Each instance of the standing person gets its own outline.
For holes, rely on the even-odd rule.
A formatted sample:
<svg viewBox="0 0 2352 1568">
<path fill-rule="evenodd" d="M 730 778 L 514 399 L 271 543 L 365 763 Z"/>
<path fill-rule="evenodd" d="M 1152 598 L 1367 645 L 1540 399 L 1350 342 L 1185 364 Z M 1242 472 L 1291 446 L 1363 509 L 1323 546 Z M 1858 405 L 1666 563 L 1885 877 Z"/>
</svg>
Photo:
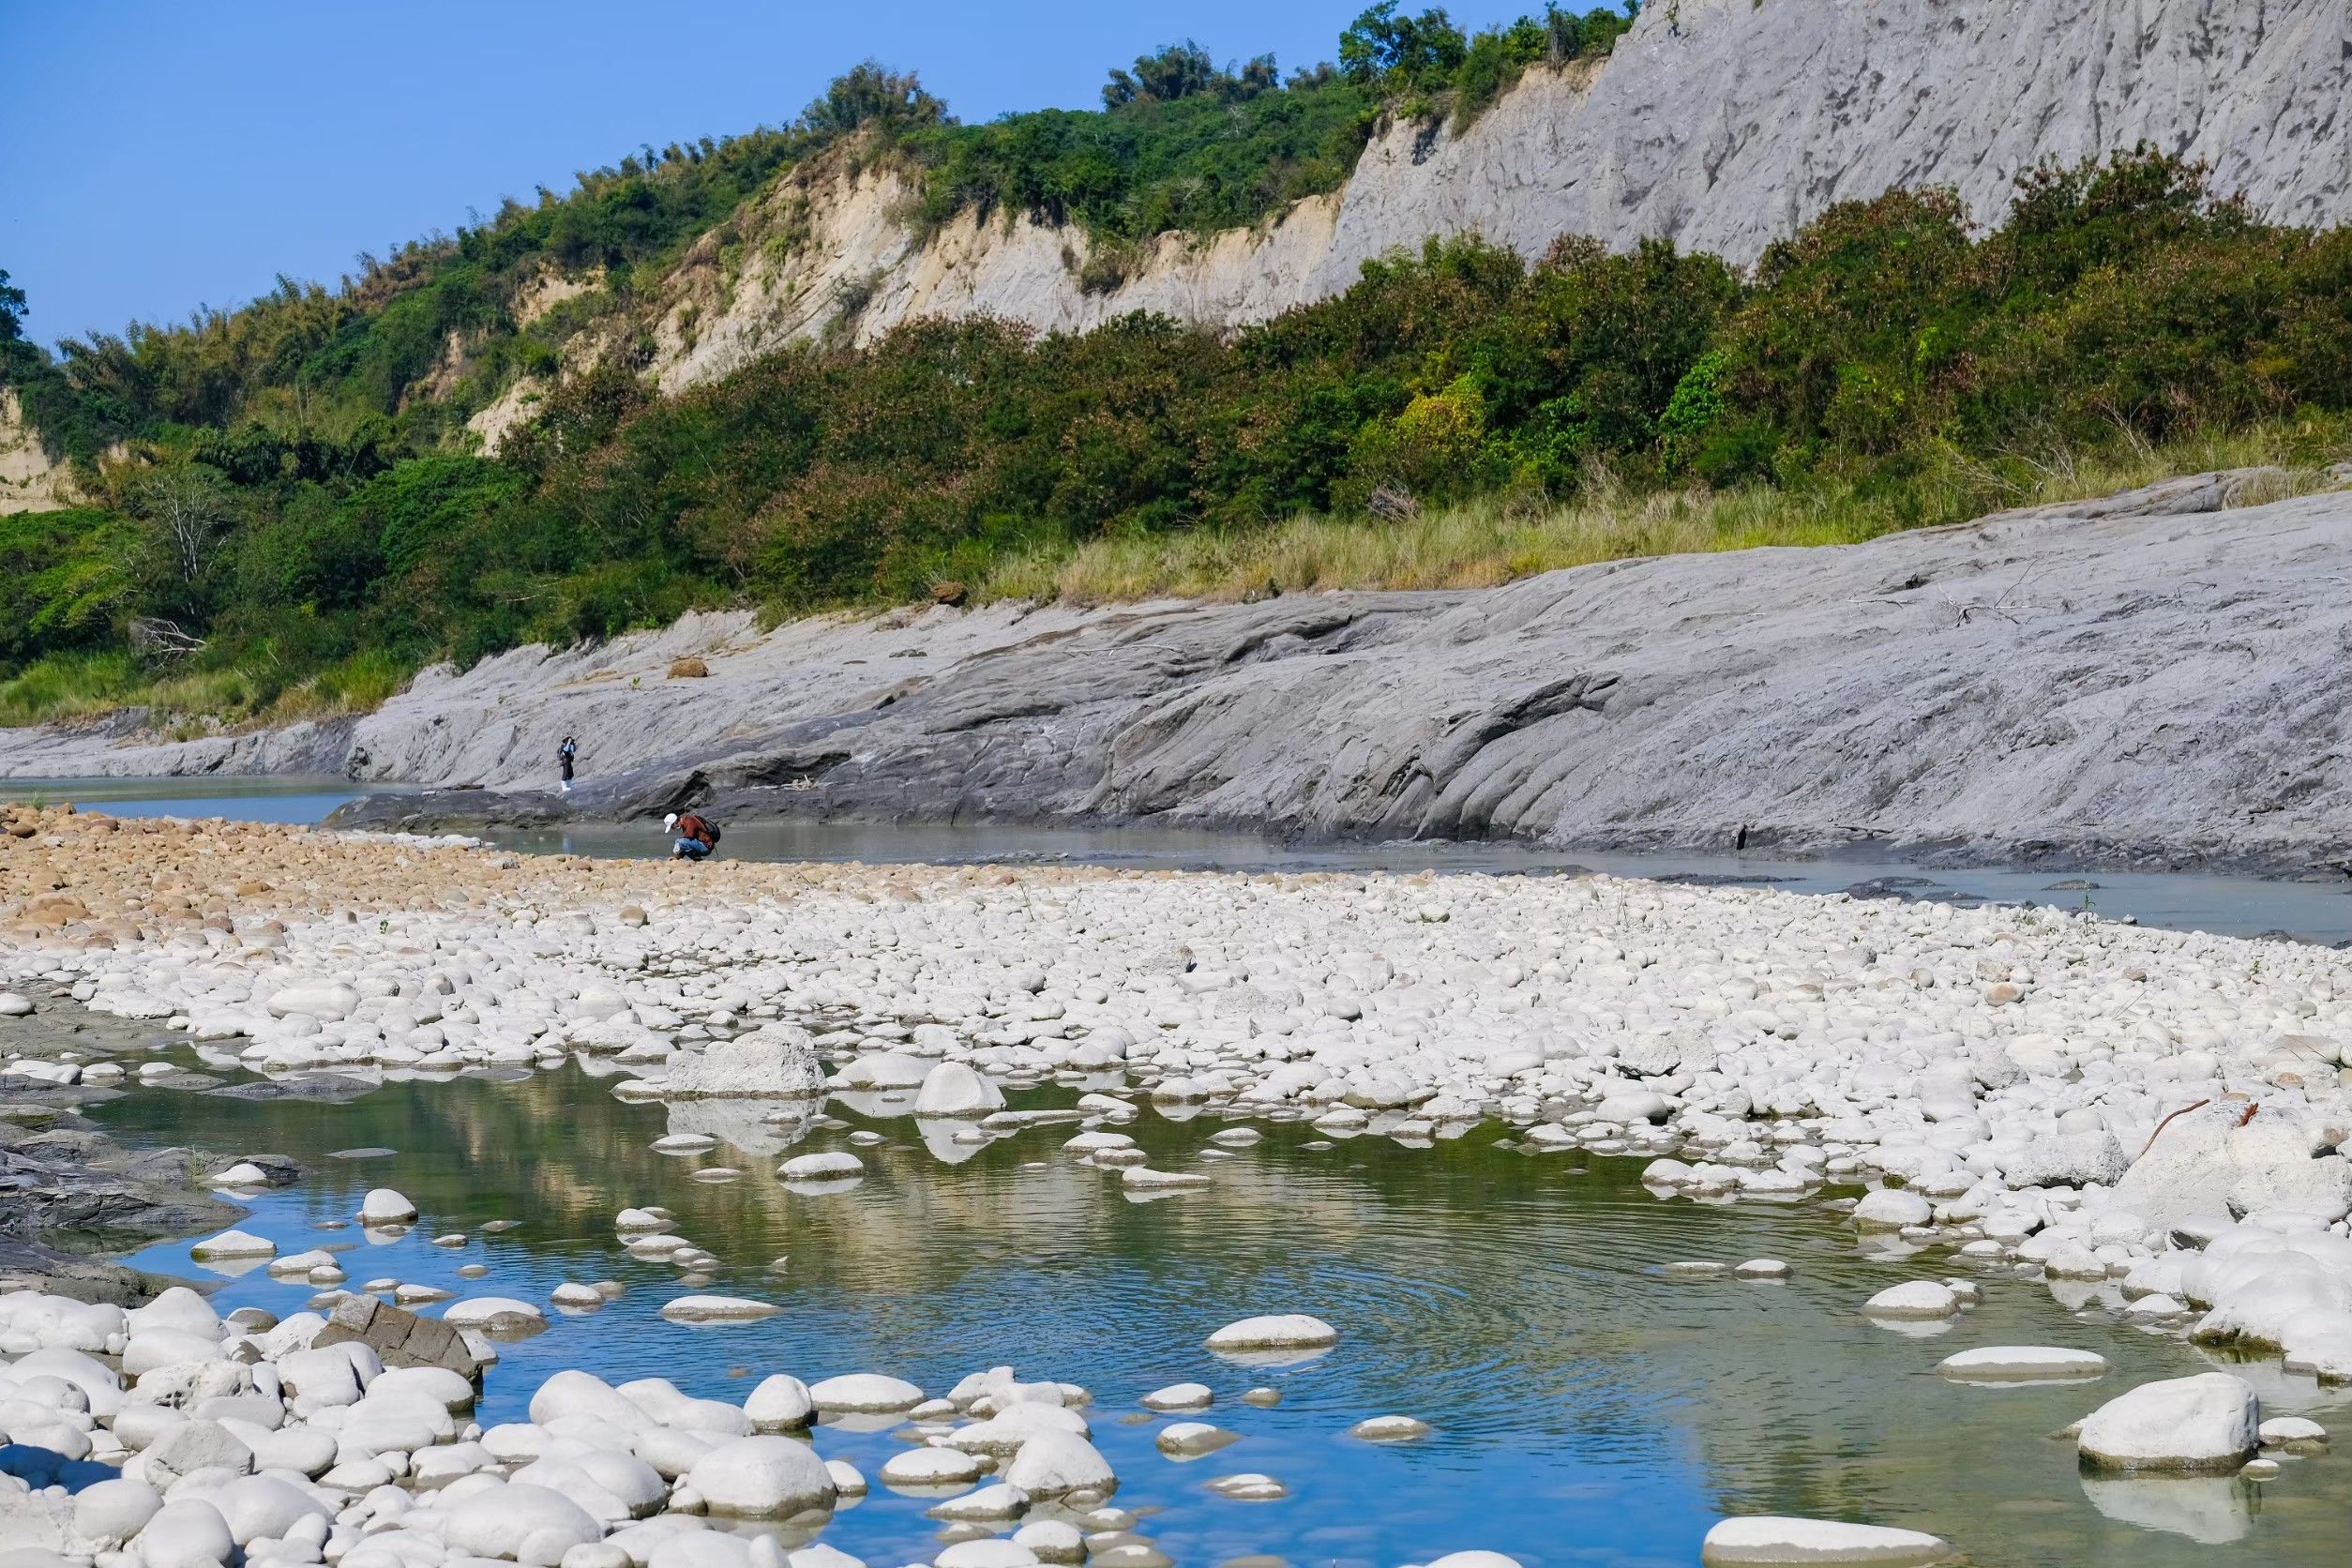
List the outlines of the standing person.
<svg viewBox="0 0 2352 1568">
<path fill-rule="evenodd" d="M 578 746 L 575 738 L 568 734 L 563 738 L 559 747 L 559 764 L 561 776 L 561 792 L 567 794 L 573 792 L 573 782 Z"/>
<path fill-rule="evenodd" d="M 720 837 L 720 829 L 700 814 L 691 811 L 683 815 L 673 813 L 664 816 L 664 829 L 676 835 L 671 858 L 699 861 L 707 857 L 714 852 Z"/>
</svg>

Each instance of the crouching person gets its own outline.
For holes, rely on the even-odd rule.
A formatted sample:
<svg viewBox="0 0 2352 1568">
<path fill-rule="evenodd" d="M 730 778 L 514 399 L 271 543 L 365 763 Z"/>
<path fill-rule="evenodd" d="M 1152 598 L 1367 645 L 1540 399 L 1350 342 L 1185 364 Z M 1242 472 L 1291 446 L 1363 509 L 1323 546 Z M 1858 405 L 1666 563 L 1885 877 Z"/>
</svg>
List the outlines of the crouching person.
<svg viewBox="0 0 2352 1568">
<path fill-rule="evenodd" d="M 674 813 L 664 816 L 664 830 L 675 835 L 671 858 L 697 861 L 706 858 L 714 852 L 720 838 L 720 830 L 716 824 L 695 811 L 681 815 Z"/>
</svg>

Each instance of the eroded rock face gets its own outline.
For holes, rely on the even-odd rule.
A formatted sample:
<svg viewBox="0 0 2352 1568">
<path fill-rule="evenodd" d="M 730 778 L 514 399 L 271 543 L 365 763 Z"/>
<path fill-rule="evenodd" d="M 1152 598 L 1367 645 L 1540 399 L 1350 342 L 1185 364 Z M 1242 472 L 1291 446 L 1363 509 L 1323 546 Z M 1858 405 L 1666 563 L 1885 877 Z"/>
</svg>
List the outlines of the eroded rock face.
<svg viewBox="0 0 2352 1568">
<path fill-rule="evenodd" d="M 727 261 L 707 242 L 667 279 L 654 372 L 669 392 L 723 376 L 791 341 L 846 330 L 863 343 L 915 317 L 987 314 L 1051 330 L 1082 330 L 1141 309 L 1218 327 L 1253 322 L 1345 291 L 1368 261 L 1435 235 L 1475 234 L 1534 261 L 1560 234 L 1592 235 L 1618 249 L 1658 236 L 1744 264 L 1834 202 L 1869 199 L 1893 188 L 1952 187 L 1980 223 L 2003 216 L 2017 175 L 2045 158 L 2068 164 L 2148 142 L 2210 166 L 2217 191 L 2242 194 L 2269 220 L 2318 226 L 2352 215 L 2352 131 L 2338 110 L 2351 93 L 2341 8 L 2323 0 L 2237 8 L 2187 0 L 2127 7 L 2111 0 L 1905 0 L 1779 11 L 1742 0 L 1685 0 L 1647 12 L 1606 61 L 1528 70 L 1515 88 L 1460 132 L 1400 116 L 1372 140 L 1342 190 L 1297 203 L 1263 226 L 1207 237 L 1168 234 L 1127 259 L 1118 287 L 1089 292 L 1078 282 L 1090 248 L 1083 235 L 1016 214 L 966 214 L 919 239 L 904 219 L 914 189 L 886 160 L 839 156 L 794 172 L 767 201 L 808 237 L 787 252 Z M 514 401 L 477 415 L 476 428 L 494 440 L 520 409 Z M 848 320 L 831 302 L 854 282 L 861 308 Z"/>
<path fill-rule="evenodd" d="M 573 797 L 480 791 L 377 797 L 348 809 L 352 825 L 429 826 L 580 814 L 636 819 L 705 800 L 722 819 L 815 812 L 1048 821 L 1078 815 L 1384 837 L 1512 836 L 1595 846 L 1682 843 L 1826 847 L 1866 834 L 1989 855 L 2152 856 L 2303 871 L 2338 853 L 2352 777 L 2322 761 L 2345 738 L 2339 650 L 2352 634 L 2352 601 L 2333 589 L 2352 565 L 2352 493 L 2214 511 L 2223 486 L 2190 487 L 1847 547 L 1667 557 L 1580 567 L 1481 592 L 1302 594 L 1256 604 L 984 610 L 795 623 L 761 639 L 747 623 L 714 616 L 589 650 L 520 650 L 458 673 L 430 671 L 357 730 L 367 776 L 532 785 L 556 735 L 576 731 L 594 754 L 648 761 L 585 776 Z M 0 770 L 81 774 L 247 766 L 211 741 L 126 750 L 36 731 L 0 733 Z M 629 686 L 687 645 L 710 649 L 708 680 Z M 765 733 L 742 733 L 745 713 L 773 716 Z"/>
</svg>

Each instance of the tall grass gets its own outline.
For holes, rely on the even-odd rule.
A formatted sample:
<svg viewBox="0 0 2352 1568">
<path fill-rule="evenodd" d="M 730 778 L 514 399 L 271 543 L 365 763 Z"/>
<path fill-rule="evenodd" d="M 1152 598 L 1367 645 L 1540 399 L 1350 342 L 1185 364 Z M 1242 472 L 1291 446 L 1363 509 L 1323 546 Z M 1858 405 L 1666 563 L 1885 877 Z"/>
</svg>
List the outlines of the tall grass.
<svg viewBox="0 0 2352 1568">
<path fill-rule="evenodd" d="M 1265 594 L 1377 588 L 1453 589 L 1492 586 L 1544 572 L 1609 560 L 1768 547 L 1859 543 L 1901 530 L 1965 521 L 1998 509 L 2088 499 L 2180 475 L 2218 469 L 2280 465 L 2283 478 L 2240 497 L 2250 503 L 2326 487 L 2318 469 L 2285 467 L 2284 460 L 2308 443 L 2267 427 L 2157 447 L 2127 445 L 2114 451 L 2013 459 L 1990 466 L 1950 453 L 1898 486 L 1817 479 L 1791 490 L 1766 486 L 1633 493 L 1600 473 L 1571 504 L 1529 504 L 1494 496 L 1400 521 L 1306 516 L 1251 530 L 1210 530 L 1043 545 L 1005 556 L 972 585 L 974 597 L 1091 604 L 1177 597 L 1231 600 Z"/>
<path fill-rule="evenodd" d="M 0 684 L 0 727 L 84 719 L 129 708 L 144 709 L 147 727 L 176 738 L 255 725 L 274 725 L 374 711 L 405 685 L 410 670 L 391 654 L 368 649 L 295 684 L 289 684 L 259 669 L 143 665 L 126 651 L 50 655 Z"/>
</svg>

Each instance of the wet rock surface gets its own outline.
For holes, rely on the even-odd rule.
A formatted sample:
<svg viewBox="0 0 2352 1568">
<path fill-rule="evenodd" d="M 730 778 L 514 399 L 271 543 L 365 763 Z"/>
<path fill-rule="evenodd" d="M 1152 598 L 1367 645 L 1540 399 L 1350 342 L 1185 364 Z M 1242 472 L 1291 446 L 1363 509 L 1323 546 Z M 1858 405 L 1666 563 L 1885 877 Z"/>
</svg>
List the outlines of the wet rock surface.
<svg viewBox="0 0 2352 1568">
<path fill-rule="evenodd" d="M 126 1151 L 77 1110 L 115 1092 L 102 1087 L 37 1087 L 20 1072 L 0 1072 L 0 1289 L 38 1289 L 92 1300 L 138 1301 L 158 1289 L 158 1280 L 89 1256 L 93 1251 L 145 1239 L 219 1229 L 246 1214 L 243 1207 L 208 1194 L 201 1179 L 232 1161 L 182 1150 Z M 108 1020 L 61 1022 L 30 1015 L 9 1023 L 5 1047 L 22 1062 L 53 1064 L 60 1055 L 128 1048 L 127 1037 L 153 1032 L 110 1029 Z"/>
</svg>

